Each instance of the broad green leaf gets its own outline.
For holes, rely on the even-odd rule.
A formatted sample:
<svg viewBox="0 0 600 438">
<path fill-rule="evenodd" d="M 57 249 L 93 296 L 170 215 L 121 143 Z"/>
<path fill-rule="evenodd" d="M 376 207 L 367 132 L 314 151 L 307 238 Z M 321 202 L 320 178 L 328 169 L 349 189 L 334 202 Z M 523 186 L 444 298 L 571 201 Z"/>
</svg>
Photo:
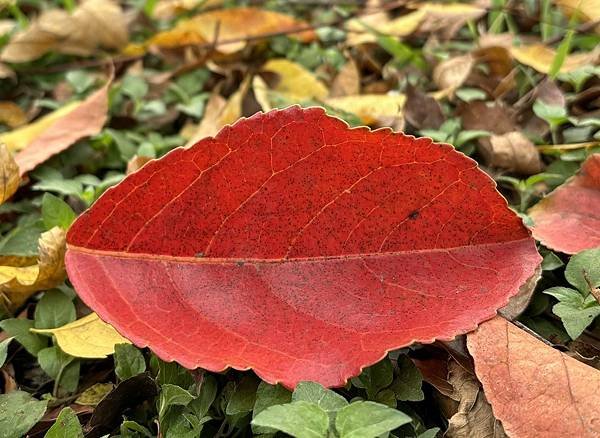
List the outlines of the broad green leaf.
<svg viewBox="0 0 600 438">
<path fill-rule="evenodd" d="M 401 355 L 398 359 L 398 366 L 399 370 L 398 375 L 394 380 L 390 388 L 395 394 L 397 399 L 403 401 L 420 401 L 424 399 L 424 395 L 422 389 L 422 383 L 423 379 L 421 373 L 409 357 L 405 355 Z"/>
<path fill-rule="evenodd" d="M 363 370 L 358 379 L 367 392 L 368 398 L 372 400 L 380 390 L 389 386 L 393 380 L 393 367 L 390 360 L 386 357 L 381 361 Z"/>
<path fill-rule="evenodd" d="M 127 420 L 122 423 L 120 427 L 120 431 L 122 438 L 138 438 L 143 437 L 150 438 L 154 438 L 154 436 L 148 429 L 134 421 L 130 420 Z"/>
<path fill-rule="evenodd" d="M 226 415 L 234 415 L 251 412 L 254 406 L 256 398 L 256 392 L 259 382 L 259 380 L 250 375 L 245 375 L 238 383 L 227 405 L 226 410 Z"/>
<path fill-rule="evenodd" d="M 291 402 L 292 398 L 292 393 L 281 385 L 271 385 L 265 382 L 261 382 L 258 387 L 256 393 L 256 398 L 253 410 L 253 418 L 255 418 L 259 413 L 268 408 L 275 405 L 285 404 Z M 252 430 L 254 434 L 259 434 L 274 433 L 275 430 L 268 428 L 253 425 Z"/>
<path fill-rule="evenodd" d="M 596 248 L 583 251 L 572 256 L 565 271 L 565 276 L 568 282 L 578 289 L 583 293 L 587 295 L 590 291 L 590 286 L 593 288 L 600 288 L 600 248 Z"/>
<path fill-rule="evenodd" d="M 292 395 L 292 402 L 301 401 L 310 402 L 315 404 L 328 413 L 335 412 L 349 404 L 344 397 L 331 390 L 325 388 L 317 382 L 300 382 L 296 387 Z"/>
<path fill-rule="evenodd" d="M 34 321 L 26 319 L 10 318 L 12 319 L 6 319 L 0 322 L 0 327 L 19 342 L 31 355 L 36 356 L 39 351 L 47 347 L 48 343 L 48 339 L 44 337 L 30 332 L 30 328 L 34 328 Z"/>
<path fill-rule="evenodd" d="M 374 438 L 393 430 L 402 425 L 412 421 L 412 418 L 402 412 L 377 403 L 366 401 L 357 401 L 345 407 L 338 412 L 335 423 L 340 438 Z"/>
<path fill-rule="evenodd" d="M 0 240 L 0 254 L 12 256 L 35 257 L 38 253 L 38 243 L 40 235 L 45 229 L 42 221 L 38 215 L 27 215 L 22 217 L 14 228 L 2 236 Z"/>
<path fill-rule="evenodd" d="M 564 304 L 574 307 L 583 307 L 584 300 L 584 296 L 580 292 L 576 290 L 571 288 L 561 287 L 554 287 L 548 289 L 544 291 L 545 294 L 550 295 L 554 297 Z"/>
<path fill-rule="evenodd" d="M 50 428 L 45 435 L 44 438 L 83 438 L 83 431 L 77 416 L 71 408 L 65 406 L 61 411 L 54 424 Z"/>
<path fill-rule="evenodd" d="M 35 309 L 35 329 L 53 329 L 68 324 L 76 319 L 76 310 L 72 300 L 59 290 L 55 289 L 46 292 L 38 303 Z"/>
<path fill-rule="evenodd" d="M 549 105 L 538 99 L 534 102 L 533 106 L 533 110 L 535 114 L 540 118 L 546 121 L 549 125 L 554 126 L 559 126 L 563 123 L 568 122 L 568 116 L 567 112 L 565 108 L 561 106 Z"/>
<path fill-rule="evenodd" d="M 163 417 L 168 407 L 174 405 L 178 405 L 185 406 L 194 399 L 194 396 L 184 389 L 176 385 L 168 384 L 164 384 L 161 386 L 161 390 L 159 398 L 159 419 Z"/>
<path fill-rule="evenodd" d="M 141 351 L 133 345 L 124 343 L 115 345 L 114 359 L 115 365 L 115 373 L 120 380 L 124 380 L 144 372 L 146 369 L 146 365 L 144 357 Z"/>
<path fill-rule="evenodd" d="M 15 438 L 23 436 L 42 418 L 46 410 L 47 400 L 38 400 L 34 398 L 26 392 L 17 390 L 9 393 L 0 395 L 0 438 Z"/>
<path fill-rule="evenodd" d="M 207 414 L 217 395 L 218 385 L 214 376 L 207 374 L 205 374 L 200 385 L 199 394 L 188 406 L 196 415 L 199 418 L 203 418 Z"/>
<path fill-rule="evenodd" d="M 594 320 L 600 313 L 600 305 L 595 301 L 594 297 L 590 295 L 585 300 L 582 307 L 575 307 L 571 305 L 560 302 L 553 306 L 553 313 L 560 317 L 564 325 L 567 332 L 572 339 L 576 339 Z"/>
<path fill-rule="evenodd" d="M 8 347 L 10 343 L 14 338 L 15 337 L 10 337 L 0 342 L 0 367 L 2 367 L 7 359 Z"/>
<path fill-rule="evenodd" d="M 169 384 L 180 386 L 186 388 L 190 387 L 193 383 L 193 379 L 190 372 L 175 362 L 165 362 L 157 358 L 159 371 L 158 372 L 157 381 L 160 385 Z"/>
<path fill-rule="evenodd" d="M 49 193 L 45 193 L 42 199 L 42 219 L 47 230 L 49 230 L 56 226 L 60 227 L 67 230 L 76 216 L 74 212 L 68 204 L 61 199 Z"/>
<path fill-rule="evenodd" d="M 328 414 L 315 403 L 300 400 L 288 404 L 272 406 L 264 410 L 251 421 L 254 426 L 269 427 L 286 433 L 297 438 L 326 438 L 329 426 L 329 419 Z"/>
<path fill-rule="evenodd" d="M 544 257 L 541 265 L 543 270 L 546 271 L 554 270 L 563 266 L 564 264 L 560 258 L 553 252 L 549 251 Z"/>
<path fill-rule="evenodd" d="M 37 356 L 40 366 L 52 379 L 59 381 L 59 385 L 64 388 L 66 392 L 72 392 L 76 391 L 78 385 L 80 369 L 80 362 L 74 358 L 62 352 L 59 347 L 50 347 L 39 351 Z"/>
</svg>

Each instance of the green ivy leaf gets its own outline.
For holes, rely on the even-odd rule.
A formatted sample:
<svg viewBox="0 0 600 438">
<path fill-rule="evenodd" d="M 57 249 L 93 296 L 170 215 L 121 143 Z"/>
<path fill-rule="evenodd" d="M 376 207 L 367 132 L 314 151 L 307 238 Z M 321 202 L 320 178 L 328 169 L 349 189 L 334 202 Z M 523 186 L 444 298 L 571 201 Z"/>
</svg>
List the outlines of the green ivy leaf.
<svg viewBox="0 0 600 438">
<path fill-rule="evenodd" d="M 299 382 L 292 395 L 292 401 L 303 401 L 313 403 L 323 410 L 328 413 L 333 413 L 349 404 L 345 398 L 333 391 L 325 388 L 317 382 Z"/>
<path fill-rule="evenodd" d="M 76 320 L 76 310 L 72 300 L 58 289 L 53 289 L 44 294 L 36 306 L 34 316 L 34 324 L 36 329 L 50 329 L 60 327 Z"/>
<path fill-rule="evenodd" d="M 14 338 L 15 337 L 10 337 L 0 342 L 0 366 L 1 368 L 4 364 L 6 360 L 8 351 L 8 347 L 10 343 Z"/>
<path fill-rule="evenodd" d="M 368 401 L 357 401 L 345 407 L 338 412 L 335 423 L 338 432 L 341 438 L 374 438 L 393 430 L 402 425 L 412 421 L 411 417 L 398 410 L 390 408 L 384 405 Z"/>
<path fill-rule="evenodd" d="M 420 401 L 424 399 L 424 394 L 422 390 L 422 383 L 423 379 L 421 373 L 410 358 L 405 355 L 401 355 L 398 359 L 398 375 L 394 380 L 390 388 L 394 391 L 397 399 L 401 401 Z"/>
<path fill-rule="evenodd" d="M 144 357 L 141 351 L 132 344 L 117 344 L 115 347 L 114 359 L 115 365 L 115 373 L 120 380 L 125 380 L 142 373 L 146 370 L 146 365 Z"/>
<path fill-rule="evenodd" d="M 586 250 L 572 256 L 565 271 L 565 277 L 569 283 L 576 287 L 578 290 L 587 295 L 590 291 L 590 286 L 593 288 L 600 288 L 600 247 L 594 249 Z"/>
<path fill-rule="evenodd" d="M 47 347 L 49 338 L 30 332 L 30 328 L 34 328 L 34 321 L 26 319 L 10 318 L 0 322 L 0 328 L 16 339 L 31 355 L 36 356 L 39 351 Z"/>
<path fill-rule="evenodd" d="M 390 360 L 386 357 L 385 359 L 365 369 L 358 378 L 358 382 L 354 378 L 353 383 L 357 386 L 365 389 L 370 400 L 373 400 L 378 392 L 382 389 L 387 387 L 393 382 L 393 367 Z"/>
<path fill-rule="evenodd" d="M 256 393 L 256 398 L 253 410 L 253 418 L 255 418 L 259 413 L 272 406 L 289 403 L 292 399 L 292 393 L 280 385 L 271 385 L 265 382 L 261 382 L 258 387 Z M 252 430 L 256 435 L 271 433 L 275 433 L 274 429 L 258 426 L 252 426 Z"/>
<path fill-rule="evenodd" d="M 162 421 L 168 407 L 175 405 L 185 406 L 195 398 L 191 393 L 176 385 L 168 384 L 162 384 L 159 399 L 159 410 L 158 408 L 159 421 Z"/>
<path fill-rule="evenodd" d="M 41 401 L 34 398 L 26 392 L 17 390 L 9 393 L 0 395 L 0 438 L 12 438 L 24 436 L 43 416 L 46 410 L 47 402 L 46 400 Z"/>
<path fill-rule="evenodd" d="M 61 199 L 49 193 L 45 193 L 42 199 L 42 219 L 47 230 L 49 230 L 56 226 L 67 230 L 74 220 L 76 216 L 74 212 L 68 204 Z"/>
<path fill-rule="evenodd" d="M 244 414 L 252 411 L 256 398 L 256 393 L 259 382 L 260 381 L 251 375 L 245 375 L 237 384 L 233 393 L 228 402 L 225 413 L 228 415 Z"/>
<path fill-rule="evenodd" d="M 269 427 L 284 432 L 297 438 L 326 438 L 329 427 L 329 418 L 327 413 L 315 403 L 300 400 L 288 404 L 271 406 L 260 413 L 251 421 L 254 426 Z"/>
<path fill-rule="evenodd" d="M 544 293 L 553 296 L 560 302 L 553 306 L 553 313 L 559 316 L 568 334 L 572 339 L 576 339 L 594 320 L 600 313 L 600 305 L 591 294 L 585 297 L 578 291 L 569 288 L 561 287 L 555 287 L 544 291 Z"/>
<path fill-rule="evenodd" d="M 63 352 L 57 346 L 43 349 L 39 351 L 37 356 L 40 367 L 66 391 L 70 393 L 77 391 L 80 371 L 80 361 L 69 355 Z"/>
<path fill-rule="evenodd" d="M 70 407 L 65 407 L 60 412 L 54 424 L 50 428 L 45 435 L 44 438 L 83 438 L 83 432 L 79 421 L 74 411 Z"/>
</svg>

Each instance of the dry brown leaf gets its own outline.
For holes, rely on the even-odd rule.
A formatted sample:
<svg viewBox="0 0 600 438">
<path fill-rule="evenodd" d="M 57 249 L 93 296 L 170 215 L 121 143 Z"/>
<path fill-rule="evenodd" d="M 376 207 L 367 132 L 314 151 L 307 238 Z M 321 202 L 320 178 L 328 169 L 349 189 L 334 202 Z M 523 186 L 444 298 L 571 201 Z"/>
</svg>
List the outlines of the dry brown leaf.
<svg viewBox="0 0 600 438">
<path fill-rule="evenodd" d="M 480 325 L 476 331 L 467 335 L 468 350 L 474 358 L 476 373 L 483 386 L 487 398 L 491 404 L 495 415 L 502 423 L 508 435 L 521 438 L 556 437 L 600 437 L 600 372 L 556 350 L 500 317 L 497 317 Z"/>
<path fill-rule="evenodd" d="M 410 35 L 417 30 L 426 14 L 425 10 L 419 9 L 391 20 L 385 15 L 375 20 L 370 20 L 371 16 L 349 20 L 346 25 L 346 29 L 348 32 L 348 37 L 347 42 L 349 46 L 353 46 L 376 41 L 377 37 L 372 31 L 373 30 L 385 35 L 389 35 L 401 38 Z"/>
<path fill-rule="evenodd" d="M 489 104 L 482 101 L 472 101 L 459 107 L 459 115 L 461 116 L 463 128 L 470 130 L 486 130 L 498 134 L 503 134 L 517 130 L 517 126 L 514 120 L 514 117 L 510 109 L 499 103 Z"/>
<path fill-rule="evenodd" d="M 238 7 L 240 8 L 221 9 L 200 14 L 190 19 L 180 21 L 173 29 L 156 34 L 148 41 L 148 45 L 166 48 L 174 48 L 189 45 L 216 43 L 218 51 L 224 53 L 233 53 L 245 48 L 247 38 L 255 38 L 265 34 L 280 32 L 287 32 L 291 36 L 306 42 L 311 41 L 316 37 L 313 30 L 306 30 L 308 24 L 285 14 L 251 7 Z M 296 29 L 298 33 L 293 33 Z"/>
<path fill-rule="evenodd" d="M 152 157 L 135 155 L 127 162 L 126 174 L 128 175 L 138 170 L 145 165 L 148 161 L 152 160 Z"/>
<path fill-rule="evenodd" d="M 23 110 L 18 105 L 13 102 L 7 101 L 0 101 L 0 123 L 2 123 L 13 129 L 20 126 L 24 125 L 27 121 L 27 117 Z"/>
<path fill-rule="evenodd" d="M 360 94 L 360 73 L 356 64 L 351 58 L 340 70 L 333 81 L 330 91 L 330 97 L 338 97 L 350 95 L 356 95 Z"/>
<path fill-rule="evenodd" d="M 425 12 L 425 18 L 420 24 L 418 30 L 420 32 L 431 33 L 435 32 L 444 38 L 449 39 L 454 35 L 469 21 L 475 21 L 487 13 L 485 8 L 472 4 L 458 2 L 450 3 L 415 2 L 414 5 L 420 10 Z"/>
<path fill-rule="evenodd" d="M 433 78 L 439 90 L 445 90 L 448 92 L 452 92 L 461 86 L 467 79 L 474 65 L 474 58 L 469 54 L 450 58 L 436 65 L 433 72 Z"/>
<path fill-rule="evenodd" d="M 531 67 L 541 73 L 548 74 L 551 68 L 554 59 L 557 51 L 542 44 L 532 44 L 534 45 L 514 47 L 509 49 L 512 56 L 520 63 Z M 570 72 L 578 69 L 586 65 L 595 64 L 600 54 L 600 50 L 595 50 L 585 53 L 577 53 L 569 55 L 566 57 L 560 69 L 560 73 Z"/>
<path fill-rule="evenodd" d="M 17 137 L 18 143 L 26 146 L 14 157 L 23 175 L 53 156 L 63 151 L 80 139 L 99 133 L 107 120 L 108 106 L 108 91 L 111 81 L 109 80 L 104 86 L 89 96 L 82 102 L 75 105 L 68 111 L 52 119 L 51 123 L 36 131 L 33 137 L 25 126 L 22 131 L 14 131 L 8 134 L 12 137 Z M 23 134 L 26 141 L 22 141 L 19 134 Z"/>
<path fill-rule="evenodd" d="M 508 304 L 498 310 L 498 313 L 508 320 L 514 320 L 525 311 L 532 299 L 537 283 L 541 277 L 542 271 L 541 264 L 536 269 L 535 273 L 528 279 L 526 283 L 521 286 L 518 293 L 510 298 Z"/>
<path fill-rule="evenodd" d="M 54 227 L 40 236 L 38 246 L 38 259 L 37 264 L 29 266 L 0 266 L 0 291 L 8 300 L 10 307 L 18 307 L 32 294 L 39 291 L 55 287 L 64 281 L 66 275 L 64 261 L 64 257 L 66 249 L 66 234 L 64 230 L 58 227 Z"/>
<path fill-rule="evenodd" d="M 436 129 L 441 126 L 445 119 L 440 104 L 432 97 L 422 92 L 415 86 L 408 84 L 405 91 L 406 95 L 406 102 L 404 106 L 404 114 L 406 119 L 411 125 L 417 129 Z"/>
<path fill-rule="evenodd" d="M 0 56 L 3 61 L 16 63 L 32 61 L 51 51 L 68 54 L 79 55 L 92 55 L 97 48 L 119 49 L 127 44 L 128 38 L 127 25 L 125 16 L 119 4 L 111 0 L 86 0 L 71 14 L 63 10 L 56 9 L 44 11 L 28 28 L 15 34 L 11 40 L 4 48 Z"/>
<path fill-rule="evenodd" d="M 310 99 L 324 99 L 329 93 L 327 87 L 310 72 L 300 65 L 291 61 L 283 59 L 272 59 L 263 65 L 262 70 L 275 73 L 278 79 L 273 90 L 292 102 L 298 102 Z"/>
<path fill-rule="evenodd" d="M 518 131 L 513 131 L 500 135 L 492 135 L 488 142 L 481 142 L 480 152 L 489 166 L 497 167 L 525 175 L 532 175 L 540 172 L 543 167 L 539 152 L 535 146 L 525 135 Z"/>
<path fill-rule="evenodd" d="M 0 205 L 8 199 L 15 193 L 19 186 L 20 182 L 20 178 L 19 169 L 12 155 L 5 144 L 0 143 Z"/>
<path fill-rule="evenodd" d="M 329 98 L 324 102 L 333 107 L 359 116 L 363 123 L 370 125 L 384 124 L 389 125 L 392 120 L 402 119 L 402 111 L 405 101 L 405 96 L 400 94 L 395 95 L 391 94 L 365 94 L 359 95 Z"/>
<path fill-rule="evenodd" d="M 487 401 L 478 381 L 473 374 L 460 365 L 457 361 L 451 360 L 448 367 L 449 371 L 448 375 L 448 379 L 454 390 L 451 398 L 459 402 L 457 411 L 449 420 L 448 428 L 444 436 L 450 438 L 471 438 L 475 437 L 488 438 L 503 438 L 507 436 L 502 427 L 501 423 L 494 417 L 491 406 Z"/>
</svg>

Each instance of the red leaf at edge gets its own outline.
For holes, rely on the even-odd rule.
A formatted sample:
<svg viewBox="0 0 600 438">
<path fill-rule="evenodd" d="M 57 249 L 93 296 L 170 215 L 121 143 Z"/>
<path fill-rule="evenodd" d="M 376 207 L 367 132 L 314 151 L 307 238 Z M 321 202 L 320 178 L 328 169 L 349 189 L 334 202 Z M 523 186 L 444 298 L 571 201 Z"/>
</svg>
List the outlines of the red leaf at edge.
<svg viewBox="0 0 600 438">
<path fill-rule="evenodd" d="M 394 133 L 388 129 L 349 128 L 343 121 L 326 115 L 322 108 L 302 109 L 296 106 L 243 119 L 188 149 L 179 148 L 148 164 L 110 190 L 73 224 L 68 236 L 67 264 L 69 276 L 82 299 L 104 319 L 139 346 L 149 346 L 163 360 L 176 360 L 187 368 L 201 367 L 214 371 L 251 368 L 266 381 L 293 387 L 300 381 L 313 380 L 328 386 L 340 386 L 366 366 L 377 362 L 390 350 L 420 342 L 447 339 L 474 329 L 479 322 L 491 318 L 533 273 L 540 260 L 534 240 L 497 191 L 492 180 L 477 168 L 476 163 L 447 145 Z"/>
</svg>

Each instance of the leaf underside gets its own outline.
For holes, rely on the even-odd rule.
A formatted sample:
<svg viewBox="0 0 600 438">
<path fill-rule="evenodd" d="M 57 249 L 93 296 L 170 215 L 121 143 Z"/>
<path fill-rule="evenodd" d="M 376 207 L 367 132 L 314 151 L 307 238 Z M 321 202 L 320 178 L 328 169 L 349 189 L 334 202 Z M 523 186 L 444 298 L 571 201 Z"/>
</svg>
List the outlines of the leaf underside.
<svg viewBox="0 0 600 438">
<path fill-rule="evenodd" d="M 475 162 L 445 145 L 384 130 L 351 129 L 319 108 L 302 109 L 296 106 L 246 118 L 187 149 L 180 148 L 147 165 L 104 194 L 70 229 L 66 259 L 69 276 L 83 300 L 103 318 L 139 346 L 149 346 L 163 359 L 212 370 L 252 368 L 265 381 L 293 387 L 300 381 L 310 380 L 337 387 L 391 350 L 417 342 L 450 339 L 492 317 L 533 273 L 540 260 L 532 237 L 496 190 L 493 181 L 477 168 Z"/>
</svg>

